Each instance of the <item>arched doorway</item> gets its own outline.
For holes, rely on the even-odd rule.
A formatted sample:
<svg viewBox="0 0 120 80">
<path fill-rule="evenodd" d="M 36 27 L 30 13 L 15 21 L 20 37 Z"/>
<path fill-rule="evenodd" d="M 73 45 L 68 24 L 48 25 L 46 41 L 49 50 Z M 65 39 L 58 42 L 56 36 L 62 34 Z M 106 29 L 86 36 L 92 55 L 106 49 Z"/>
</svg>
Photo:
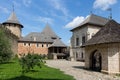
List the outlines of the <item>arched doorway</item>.
<svg viewBox="0 0 120 80">
<path fill-rule="evenodd" d="M 91 66 L 90 66 L 92 70 L 97 71 L 101 71 L 102 65 L 102 57 L 100 52 L 96 50 L 92 53 L 91 54 L 91 58 L 90 63 L 91 61 Z"/>
</svg>

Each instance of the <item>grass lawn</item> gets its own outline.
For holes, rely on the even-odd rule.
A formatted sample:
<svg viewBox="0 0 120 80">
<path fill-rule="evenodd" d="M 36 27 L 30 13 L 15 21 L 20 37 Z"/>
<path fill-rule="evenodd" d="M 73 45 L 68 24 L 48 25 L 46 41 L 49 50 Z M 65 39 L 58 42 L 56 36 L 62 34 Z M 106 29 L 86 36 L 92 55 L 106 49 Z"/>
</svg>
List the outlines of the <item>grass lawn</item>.
<svg viewBox="0 0 120 80">
<path fill-rule="evenodd" d="M 0 64 L 0 80 L 75 80 L 73 77 L 65 74 L 61 71 L 57 69 L 51 68 L 45 65 L 42 65 L 42 68 L 37 67 L 37 65 L 31 72 L 25 73 L 23 76 L 21 73 L 21 66 L 20 66 L 18 61 L 16 60 L 12 60 L 14 61 L 8 62 L 10 63 Z"/>
</svg>

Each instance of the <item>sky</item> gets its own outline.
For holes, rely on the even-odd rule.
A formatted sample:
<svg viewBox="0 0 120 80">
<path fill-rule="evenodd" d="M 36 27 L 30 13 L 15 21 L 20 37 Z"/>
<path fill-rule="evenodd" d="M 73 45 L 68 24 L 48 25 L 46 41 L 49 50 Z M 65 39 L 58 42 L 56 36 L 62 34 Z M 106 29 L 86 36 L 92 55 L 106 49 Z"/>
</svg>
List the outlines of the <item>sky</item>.
<svg viewBox="0 0 120 80">
<path fill-rule="evenodd" d="M 92 13 L 97 15 L 100 16 L 108 18 L 110 14 L 110 11 L 106 10 L 110 8 L 112 9 L 112 18 L 118 22 L 120 23 L 120 0 L 0 0 L 0 23 L 2 23 L 6 21 L 10 15 L 13 10 L 13 4 L 14 6 L 14 10 L 16 14 L 18 19 L 20 22 L 24 27 L 22 30 L 22 36 L 25 36 L 31 32 L 40 32 L 44 29 L 47 22 L 57 35 L 61 37 L 63 42 L 68 45 L 69 45 L 70 39 L 72 35 L 72 32 L 69 31 L 75 27 L 77 27 L 80 23 L 86 19 L 86 17 Z"/>
</svg>

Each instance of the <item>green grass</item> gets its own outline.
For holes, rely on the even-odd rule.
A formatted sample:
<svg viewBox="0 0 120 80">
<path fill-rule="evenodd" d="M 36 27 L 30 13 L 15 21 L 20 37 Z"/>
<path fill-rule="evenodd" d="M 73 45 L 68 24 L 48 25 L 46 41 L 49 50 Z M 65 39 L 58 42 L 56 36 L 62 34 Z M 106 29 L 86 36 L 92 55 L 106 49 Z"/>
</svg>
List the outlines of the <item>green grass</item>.
<svg viewBox="0 0 120 80">
<path fill-rule="evenodd" d="M 65 74 L 61 71 L 58 69 L 51 68 L 45 65 L 42 65 L 42 68 L 36 67 L 35 66 L 34 70 L 29 71 L 31 72 L 26 73 L 23 75 L 22 76 L 21 70 L 21 66 L 20 66 L 18 61 L 16 60 L 14 60 L 8 63 L 0 64 L 0 80 L 75 80 L 73 77 Z"/>
</svg>

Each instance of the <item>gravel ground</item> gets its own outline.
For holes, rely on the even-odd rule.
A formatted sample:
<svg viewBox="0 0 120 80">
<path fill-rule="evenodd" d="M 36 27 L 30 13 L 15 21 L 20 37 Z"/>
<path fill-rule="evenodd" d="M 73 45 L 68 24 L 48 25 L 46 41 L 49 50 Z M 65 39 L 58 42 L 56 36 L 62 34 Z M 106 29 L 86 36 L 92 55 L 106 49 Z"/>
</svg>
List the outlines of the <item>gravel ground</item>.
<svg viewBox="0 0 120 80">
<path fill-rule="evenodd" d="M 55 67 L 54 68 L 60 69 L 60 70 L 65 72 L 65 74 L 68 74 L 74 76 L 75 79 L 78 80 L 120 80 L 120 77 L 109 75 L 98 72 L 88 70 L 84 69 L 84 62 L 69 61 L 63 60 L 46 60 L 46 63 L 48 64 L 45 64 L 51 67 Z"/>
</svg>

